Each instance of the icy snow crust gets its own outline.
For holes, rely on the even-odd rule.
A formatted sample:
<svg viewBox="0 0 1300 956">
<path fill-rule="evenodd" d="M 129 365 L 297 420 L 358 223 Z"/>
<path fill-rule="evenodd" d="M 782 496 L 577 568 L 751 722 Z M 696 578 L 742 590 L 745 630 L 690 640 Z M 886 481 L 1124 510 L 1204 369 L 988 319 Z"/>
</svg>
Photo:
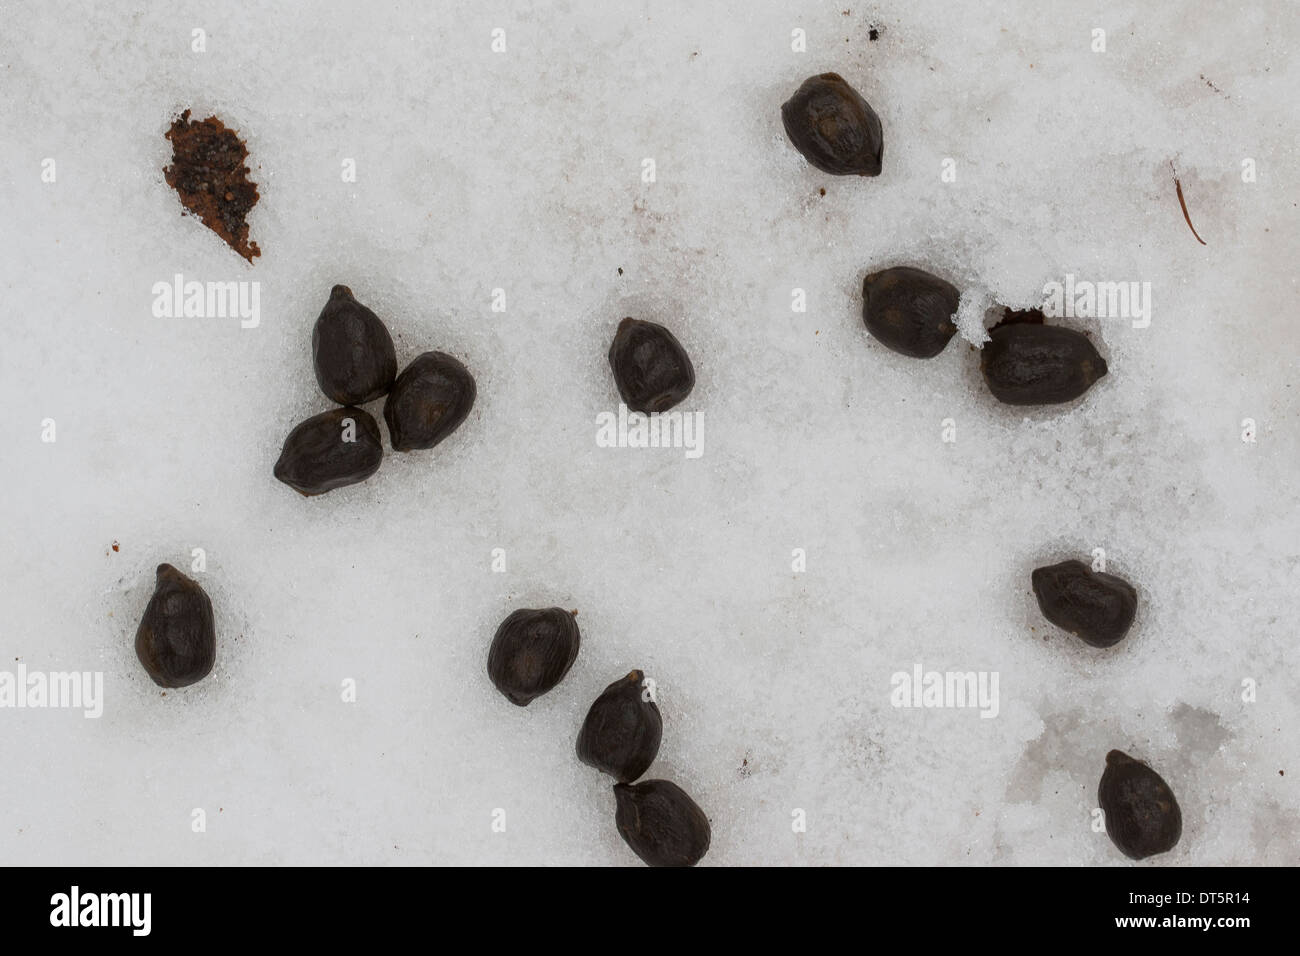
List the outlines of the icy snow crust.
<svg viewBox="0 0 1300 956">
<path fill-rule="evenodd" d="M 1177 849 L 1143 864 L 1295 863 L 1299 838 L 1296 599 L 1300 575 L 1295 309 L 1297 12 L 1293 4 L 1007 2 L 992 8 L 934 0 L 870 4 L 544 2 L 513 10 L 474 3 L 157 5 L 17 0 L 0 35 L 6 135 L 0 142 L 4 551 L 2 669 L 103 671 L 107 702 L 98 721 L 69 710 L 0 710 L 0 858 L 15 864 L 397 863 L 637 864 L 615 831 L 611 782 L 575 759 L 576 730 L 601 688 L 636 666 L 657 680 L 664 744 L 648 775 L 681 784 L 713 819 L 709 864 L 1128 864 L 1091 818 L 1108 749 L 1149 761 L 1177 792 L 1186 825 Z M 959 335 L 931 362 L 891 354 L 863 329 L 859 288 L 866 272 L 898 263 L 927 268 L 991 303 L 1031 304 L 1063 276 L 1152 283 L 1153 322 L 1062 319 L 1091 333 L 1111 371 L 1078 403 L 1045 411 L 1000 407 L 984 389 L 975 348 Z M 282 439 L 299 420 L 330 407 L 311 374 L 310 330 L 334 283 L 344 283 L 392 329 L 401 365 L 433 348 L 459 357 L 477 377 L 479 400 L 465 425 L 431 453 L 391 454 L 372 480 L 307 501 L 271 477 Z M 691 354 L 699 383 L 681 409 L 705 415 L 705 452 L 597 447 L 595 415 L 618 407 L 604 352 L 625 314 L 667 324 Z M 163 181 L 168 123 L 183 109 L 220 117 L 245 137 L 262 199 L 249 218 L 264 255 L 251 267 L 183 210 Z M 192 548 L 204 548 L 219 637 L 217 669 L 198 686 L 162 694 L 135 660 L 131 642 L 160 561 L 188 570 Z M 838 71 L 868 99 L 885 124 L 884 173 L 875 180 L 819 174 L 784 139 L 778 107 L 809 74 Z M 1120 647 L 1098 652 L 1046 624 L 1028 587 L 1032 568 L 1097 549 L 1140 591 L 1138 622 Z M 511 609 L 577 608 L 583 649 L 564 683 L 523 710 L 499 697 L 484 673 L 491 633 Z M 261 320 L 154 317 L 152 286 L 179 273 L 194 281 L 260 281 Z M 998 672 L 1000 712 L 891 707 L 891 675 L 927 670 Z M 1179 175 L 1201 246 L 1178 210 L 1172 170 Z"/>
</svg>

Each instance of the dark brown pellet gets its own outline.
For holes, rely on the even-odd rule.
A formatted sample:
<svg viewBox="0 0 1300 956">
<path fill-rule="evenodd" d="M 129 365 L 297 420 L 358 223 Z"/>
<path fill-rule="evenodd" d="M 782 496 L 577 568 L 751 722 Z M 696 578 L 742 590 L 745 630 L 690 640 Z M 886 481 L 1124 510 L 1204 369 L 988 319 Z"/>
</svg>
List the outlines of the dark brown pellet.
<svg viewBox="0 0 1300 956">
<path fill-rule="evenodd" d="M 214 619 L 211 601 L 199 584 L 169 564 L 160 564 L 156 570 L 155 590 L 149 601 L 135 637 L 135 651 L 143 667 L 155 683 L 166 688 L 177 688 L 194 684 L 209 674 L 215 663 L 216 643 Z"/>
<path fill-rule="evenodd" d="M 356 301 L 347 285 L 335 285 L 315 324 L 312 337 L 313 362 L 316 378 L 325 396 L 342 405 L 360 405 L 374 400 L 389 392 L 397 373 L 397 364 L 394 344 L 384 323 L 371 310 Z"/>
<path fill-rule="evenodd" d="M 830 174 L 876 176 L 882 169 L 883 134 L 880 120 L 870 105 L 841 77 L 833 72 L 808 78 L 781 108 L 783 124 L 788 137 L 797 150 L 815 167 Z"/>
<path fill-rule="evenodd" d="M 703 811 L 680 787 L 666 780 L 650 780 L 635 784 L 615 784 L 614 789 L 617 804 L 616 827 L 627 844 L 647 865 L 659 867 L 693 867 L 706 853 L 710 845 L 711 831 L 709 821 Z"/>
<path fill-rule="evenodd" d="M 364 481 L 378 470 L 383 455 L 380 431 L 374 418 L 360 408 L 344 407 L 323 412 L 302 422 L 293 429 L 285 440 L 280 456 L 274 468 L 275 477 L 305 496 L 315 496 L 340 487 Z"/>
<path fill-rule="evenodd" d="M 499 626 L 491 644 L 487 664 L 487 670 L 492 683 L 508 700 L 519 706 L 525 706 L 560 683 L 572 665 L 580 649 L 580 634 L 574 613 L 557 607 L 542 609 L 519 609 L 510 614 Z"/>
<path fill-rule="evenodd" d="M 695 385 L 694 370 L 686 351 L 672 333 L 661 325 L 628 317 L 621 321 L 609 350 L 608 358 L 620 396 L 630 410 L 647 414 L 666 411 L 687 397 Z"/>
<path fill-rule="evenodd" d="M 1098 788 L 1098 802 L 1104 814 L 1106 831 L 1116 846 L 1128 857 L 1138 860 L 1171 850 L 1180 840 L 1182 829 L 1181 810 L 1171 789 L 1161 777 L 1147 765 L 1118 750 L 1111 750 L 1107 756 L 1105 769 Z"/>
<path fill-rule="evenodd" d="M 1088 565 L 1076 560 L 1068 560 L 1054 565 L 1037 568 L 1031 573 L 1031 583 L 1042 613 L 1050 622 L 1076 636 L 1091 646 L 1101 648 L 1113 646 L 1125 637 L 1136 615 L 1137 592 L 1128 582 L 1112 574 L 1093 571 Z"/>
<path fill-rule="evenodd" d="M 991 341 L 984 345 L 981 354 L 981 369 L 991 393 L 1002 402 L 1018 406 L 1053 404 L 1071 401 L 1085 393 L 1093 383 L 1107 374 L 1107 365 L 1087 337 L 1077 331 L 1057 326 L 1017 322 L 997 326 L 990 331 Z"/>
<path fill-rule="evenodd" d="M 941 353 L 957 330 L 953 318 L 961 295 L 956 287 L 944 280 L 917 268 L 903 266 L 887 269 L 867 275 L 863 284 L 863 319 L 866 327 L 876 339 L 893 351 L 912 357 L 931 358 Z"/>
<path fill-rule="evenodd" d="M 630 783 L 644 774 L 656 757 L 662 737 L 662 719 L 657 705 L 643 688 L 644 673 L 634 669 L 624 677 L 610 684 L 591 706 L 582 725 L 576 744 L 577 755 L 582 762 L 612 776 L 621 783 Z"/>
<path fill-rule="evenodd" d="M 468 417 L 476 398 L 475 380 L 465 366 L 454 357 L 440 352 L 426 352 L 414 359 L 396 379 L 385 403 L 384 415 L 393 449 L 397 451 L 431 449 L 453 432 Z"/>
</svg>

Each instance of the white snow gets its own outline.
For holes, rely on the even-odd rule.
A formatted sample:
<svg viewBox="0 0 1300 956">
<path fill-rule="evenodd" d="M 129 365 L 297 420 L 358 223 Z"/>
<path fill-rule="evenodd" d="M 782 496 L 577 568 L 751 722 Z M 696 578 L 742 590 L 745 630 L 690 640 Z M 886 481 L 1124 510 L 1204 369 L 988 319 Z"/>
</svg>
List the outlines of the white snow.
<svg viewBox="0 0 1300 956">
<path fill-rule="evenodd" d="M 606 684 L 636 666 L 657 680 L 665 739 L 649 775 L 678 781 L 713 819 L 709 864 L 1126 864 L 1091 818 L 1106 751 L 1117 747 L 1154 765 L 1182 801 L 1183 841 L 1152 864 L 1294 863 L 1300 838 L 1296 593 L 1300 578 L 1295 295 L 1298 24 L 1294 6 L 1014 0 L 992 7 L 937 0 L 869 3 L 559 3 L 99 4 L 14 0 L 0 36 L 0 286 L 3 290 L 0 669 L 103 671 L 105 712 L 0 709 L 0 858 L 15 864 L 637 863 L 615 831 L 609 781 L 576 760 L 573 741 L 586 708 Z M 1083 400 L 1061 409 L 1011 409 L 990 398 L 963 337 L 930 362 L 890 353 L 862 328 L 860 286 L 868 270 L 912 263 L 1001 304 L 1034 303 L 1062 277 L 1153 283 L 1152 323 L 1082 319 L 1111 369 Z M 273 479 L 270 470 L 292 425 L 329 406 L 311 375 L 310 326 L 337 282 L 389 323 L 402 364 L 429 348 L 457 355 L 478 378 L 478 404 L 462 428 L 433 452 L 391 454 L 368 482 L 307 501 Z M 596 416 L 618 405 L 604 353 L 625 314 L 668 324 L 694 358 L 699 384 L 680 409 L 705 415 L 705 452 L 598 447 Z M 182 109 L 219 117 L 245 135 L 262 199 L 250 218 L 263 255 L 250 267 L 182 208 L 163 180 L 169 122 Z M 201 685 L 163 695 L 136 662 L 131 642 L 161 560 L 185 567 L 201 547 L 219 628 L 218 667 Z M 872 103 L 885 125 L 884 173 L 874 180 L 821 175 L 785 141 L 778 107 L 809 74 L 838 71 Z M 1028 587 L 1033 567 L 1100 549 L 1140 591 L 1139 620 L 1122 646 L 1098 653 L 1046 624 Z M 484 673 L 493 629 L 516 606 L 578 608 L 584 648 L 563 684 L 524 710 L 498 696 Z M 153 317 L 151 286 L 178 273 L 200 281 L 259 281 L 261 321 Z M 999 714 L 890 706 L 891 674 L 925 670 L 998 672 Z M 1202 247 L 1179 211 L 1170 163 L 1176 168 Z"/>
<path fill-rule="evenodd" d="M 967 289 L 962 292 L 954 318 L 957 329 L 963 339 L 975 346 L 980 346 L 990 338 L 986 328 L 986 316 L 989 310 L 1000 304 L 987 294 L 976 289 Z"/>
</svg>

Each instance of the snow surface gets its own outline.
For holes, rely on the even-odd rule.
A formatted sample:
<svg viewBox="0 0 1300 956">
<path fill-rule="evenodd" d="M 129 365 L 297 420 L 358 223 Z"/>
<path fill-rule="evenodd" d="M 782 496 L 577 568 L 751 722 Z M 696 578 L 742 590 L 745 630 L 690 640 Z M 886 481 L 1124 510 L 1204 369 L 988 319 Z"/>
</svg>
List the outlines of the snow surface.
<svg viewBox="0 0 1300 956">
<path fill-rule="evenodd" d="M 1 669 L 103 671 L 107 701 L 100 720 L 66 710 L 0 710 L 0 859 L 10 863 L 636 864 L 614 829 L 610 781 L 576 760 L 573 740 L 588 705 L 606 684 L 637 666 L 655 678 L 666 728 L 651 776 L 678 781 L 713 819 L 709 864 L 1128 864 L 1091 821 L 1106 751 L 1117 747 L 1153 764 L 1180 797 L 1185 831 L 1175 851 L 1142 864 L 1295 863 L 1300 856 L 1296 599 L 1300 578 L 1296 298 L 1299 23 L 1296 4 L 1003 2 L 645 3 L 190 3 L 15 1 L 0 35 L 0 278 L 4 289 Z M 891 354 L 862 328 L 859 290 L 866 271 L 900 263 L 926 267 L 990 302 L 1033 303 L 1049 280 L 1150 281 L 1155 309 L 1148 329 L 1120 320 L 1061 320 L 1091 332 L 1111 371 L 1080 403 L 1042 411 L 998 406 L 982 384 L 976 350 L 959 336 L 932 362 Z M 308 501 L 271 478 L 281 441 L 295 423 L 330 406 L 311 375 L 310 329 L 333 284 L 345 283 L 390 325 L 402 364 L 428 348 L 456 354 L 478 378 L 478 405 L 459 431 L 431 453 L 390 454 L 372 480 Z M 667 323 L 693 356 L 699 384 L 681 409 L 705 415 L 705 452 L 597 447 L 595 416 L 618 402 L 604 353 L 624 314 Z M 262 197 L 250 220 L 264 255 L 250 267 L 182 208 L 163 180 L 169 122 L 183 108 L 220 117 L 245 135 Z M 198 686 L 162 694 L 136 662 L 131 642 L 161 560 L 186 568 L 201 546 L 220 633 L 216 671 Z M 874 180 L 821 175 L 785 141 L 778 108 L 805 77 L 836 70 L 871 101 L 885 125 L 884 173 Z M 1098 549 L 1140 590 L 1139 621 L 1120 647 L 1092 650 L 1045 623 L 1028 588 L 1031 568 Z M 516 606 L 578 608 L 584 647 L 565 682 L 524 710 L 498 696 L 484 670 L 495 625 Z M 262 320 L 154 318 L 152 286 L 177 274 L 201 281 L 260 281 Z M 891 674 L 924 669 L 999 673 L 999 714 L 890 706 Z M 1203 245 L 1191 236 L 1174 195 L 1175 169 Z M 206 29 L 207 53 L 191 52 L 192 28 Z M 792 29 L 807 31 L 807 53 L 791 52 Z"/>
</svg>

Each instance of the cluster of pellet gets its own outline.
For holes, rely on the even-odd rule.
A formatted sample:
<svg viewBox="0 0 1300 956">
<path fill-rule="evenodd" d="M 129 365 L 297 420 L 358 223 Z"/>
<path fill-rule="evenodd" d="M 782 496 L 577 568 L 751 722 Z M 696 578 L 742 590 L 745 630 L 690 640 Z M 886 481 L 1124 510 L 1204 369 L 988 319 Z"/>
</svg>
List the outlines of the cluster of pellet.
<svg viewBox="0 0 1300 956">
<path fill-rule="evenodd" d="M 369 309 L 355 300 L 349 287 L 336 284 L 312 331 L 312 351 L 315 374 L 322 393 L 342 407 L 322 412 L 298 424 L 287 437 L 273 472 L 276 478 L 307 497 L 366 480 L 378 470 L 384 454 L 378 424 L 360 405 L 386 396 L 383 412 L 393 450 L 402 452 L 432 448 L 453 432 L 468 417 L 477 395 L 473 377 L 460 361 L 442 352 L 426 352 L 418 356 L 398 375 L 394 343 L 384 323 Z"/>
<path fill-rule="evenodd" d="M 709 821 L 702 809 L 677 784 L 659 779 L 636 782 L 653 763 L 661 743 L 662 721 L 652 687 L 641 670 L 634 670 L 608 686 L 590 707 L 577 738 L 576 751 L 580 761 L 614 777 L 615 823 L 620 835 L 637 856 L 650 866 L 694 866 L 708 850 L 711 833 Z M 512 703 L 524 707 L 559 684 L 577 658 L 581 641 L 575 614 L 558 607 L 542 609 L 518 609 L 499 625 L 488 652 L 487 671 L 494 686 Z"/>
<path fill-rule="evenodd" d="M 1107 365 L 1088 338 L 1076 330 L 1046 324 L 1042 311 L 1003 309 L 1003 319 L 990 330 L 990 341 L 982 348 L 980 367 L 991 394 L 1004 403 L 1020 406 L 1059 404 L 1077 399 L 1107 372 Z M 837 74 L 830 73 L 808 78 L 782 107 L 783 125 L 792 144 L 816 168 L 835 175 L 877 176 L 882 170 L 883 130 L 878 116 L 864 98 Z M 915 358 L 932 358 L 940 354 L 958 329 L 953 320 L 961 296 L 952 284 L 917 267 L 897 266 L 867 274 L 863 286 L 863 322 L 872 336 L 892 351 Z M 1125 636 L 1136 615 L 1136 591 L 1128 582 L 1072 559 L 1033 571 L 1030 582 L 1046 619 L 1097 648 L 1112 647 Z M 1116 749 L 1109 753 L 1097 794 L 1109 835 L 1123 853 L 1137 859 L 1172 849 L 1181 836 L 1181 811 L 1170 788 L 1153 769 Z"/>
<path fill-rule="evenodd" d="M 308 497 L 362 481 L 377 472 L 384 454 L 378 424 L 360 405 L 386 396 L 383 412 L 394 451 L 434 448 L 467 418 L 476 397 L 475 381 L 463 364 L 442 352 L 425 352 L 398 375 L 394 343 L 383 322 L 339 284 L 317 319 L 312 338 L 313 364 L 321 391 L 340 406 L 306 419 L 289 432 L 273 472 L 276 478 Z M 578 758 L 615 779 L 616 828 L 633 851 L 650 866 L 690 866 L 701 860 L 710 843 L 709 818 L 682 789 L 665 779 L 637 782 L 657 756 L 662 730 L 660 711 L 640 669 L 610 684 L 591 706 L 577 738 Z M 1045 323 L 1042 312 L 1005 310 L 981 356 L 981 371 L 993 397 L 1010 405 L 1045 405 L 1073 401 L 1107 373 L 1106 363 L 1083 333 Z M 816 168 L 835 175 L 879 176 L 883 160 L 883 126 L 870 104 L 836 73 L 810 77 L 781 108 L 784 129 L 795 147 Z M 202 679 L 214 667 L 216 642 L 211 602 L 200 586 L 170 565 L 158 566 L 156 586 L 136 635 L 136 653 L 152 679 L 163 687 L 182 687 Z M 895 266 L 867 274 L 863 286 L 863 321 L 870 334 L 888 348 L 906 356 L 931 359 L 942 352 L 955 333 L 959 294 L 952 284 L 917 267 Z M 498 627 L 486 667 L 492 683 L 511 702 L 522 707 L 559 684 L 577 657 L 581 638 L 573 613 L 553 608 L 516 610 Z M 1136 615 L 1136 590 L 1125 581 L 1072 560 L 1034 570 L 1030 582 L 1045 618 L 1096 648 L 1112 647 L 1126 635 Z M 1181 835 L 1181 812 L 1169 786 L 1148 766 L 1117 750 L 1109 752 L 1098 792 L 1109 835 L 1124 853 L 1138 859 L 1173 848 Z M 619 324 L 608 357 L 618 392 L 629 409 L 646 414 L 666 411 L 690 394 L 696 379 L 689 356 L 671 331 L 658 324 L 628 317 Z M 243 147 L 231 132 L 221 142 L 233 139 L 232 163 L 245 173 Z M 193 136 L 186 113 L 172 133 Z M 213 119 L 210 138 L 229 132 Z"/>
</svg>

